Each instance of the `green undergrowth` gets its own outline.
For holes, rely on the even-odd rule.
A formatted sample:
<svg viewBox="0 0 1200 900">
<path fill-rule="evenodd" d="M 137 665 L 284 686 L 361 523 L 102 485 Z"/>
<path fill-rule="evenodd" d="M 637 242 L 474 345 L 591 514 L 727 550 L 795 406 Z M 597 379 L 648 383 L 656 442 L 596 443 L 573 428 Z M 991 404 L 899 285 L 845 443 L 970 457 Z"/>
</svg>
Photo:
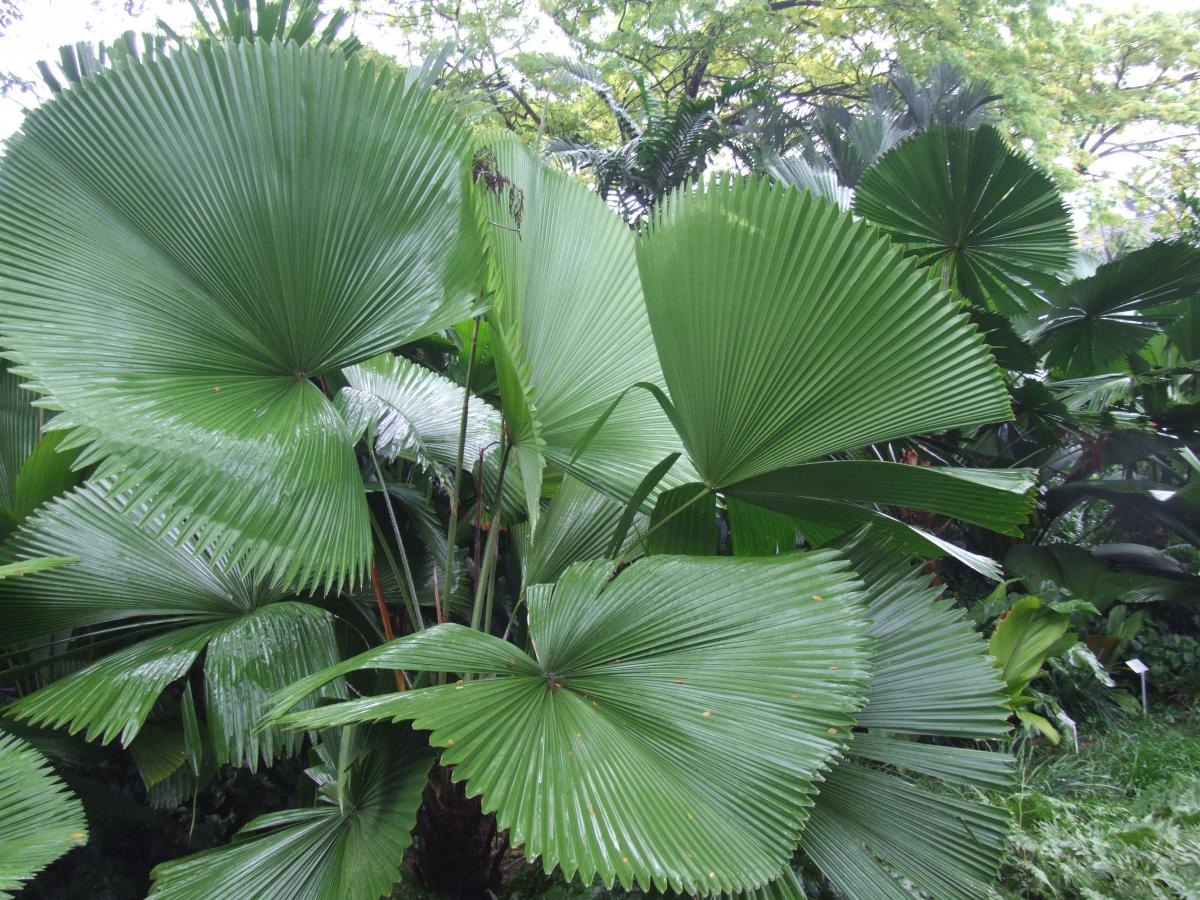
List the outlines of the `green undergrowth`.
<svg viewBox="0 0 1200 900">
<path fill-rule="evenodd" d="M 1159 898 L 1200 898 L 1200 713 L 1160 714 L 1147 719 L 1136 717 L 1081 724 L 1079 752 L 1075 753 L 1066 740 L 1058 748 L 1030 747 L 1020 751 L 1019 790 L 1009 798 L 1015 825 L 1001 875 L 1001 895 L 1010 898 L 1083 898 L 1089 900 L 1152 900 Z"/>
</svg>

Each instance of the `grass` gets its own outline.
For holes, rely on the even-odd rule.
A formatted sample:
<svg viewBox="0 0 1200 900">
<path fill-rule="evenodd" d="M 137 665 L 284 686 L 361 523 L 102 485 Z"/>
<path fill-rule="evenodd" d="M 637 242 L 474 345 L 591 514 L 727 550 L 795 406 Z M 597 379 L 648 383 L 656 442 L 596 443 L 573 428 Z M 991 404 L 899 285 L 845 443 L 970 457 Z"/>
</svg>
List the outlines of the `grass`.
<svg viewBox="0 0 1200 900">
<path fill-rule="evenodd" d="M 1001 895 L 1032 900 L 1160 900 L 1200 897 L 1200 718 L 1194 712 L 1171 723 L 1162 718 L 1133 718 L 1097 723 L 1097 731 L 1089 736 L 1087 724 L 1082 727 L 1079 754 L 1063 748 L 1029 748 L 1020 755 L 1020 789 L 1008 799 L 1016 823 L 1001 875 Z"/>
</svg>

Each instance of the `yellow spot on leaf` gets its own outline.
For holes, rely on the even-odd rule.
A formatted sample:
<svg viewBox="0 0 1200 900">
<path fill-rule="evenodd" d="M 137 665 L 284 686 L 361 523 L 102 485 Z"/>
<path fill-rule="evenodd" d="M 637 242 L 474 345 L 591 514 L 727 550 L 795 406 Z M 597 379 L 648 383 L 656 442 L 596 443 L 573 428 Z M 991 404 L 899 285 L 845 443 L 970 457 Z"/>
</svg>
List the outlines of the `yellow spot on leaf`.
<svg viewBox="0 0 1200 900">
<path fill-rule="evenodd" d="M 625 865 L 629 863 L 629 859 L 626 855 L 622 857 L 622 861 Z"/>
<path fill-rule="evenodd" d="M 813 594 L 811 598 L 815 601 L 821 601 L 824 599 L 823 595 L 817 594 Z"/>
<path fill-rule="evenodd" d="M 704 711 L 702 715 L 706 718 L 711 718 L 713 712 L 709 711 Z"/>
<path fill-rule="evenodd" d="M 694 822 L 694 818 L 695 818 L 693 813 L 689 811 L 687 814 L 689 820 L 693 820 Z"/>
<path fill-rule="evenodd" d="M 83 840 L 85 836 L 83 832 L 76 832 L 71 834 L 71 839 L 76 841 Z"/>
<path fill-rule="evenodd" d="M 589 815 L 595 815 L 594 809 L 593 808 L 589 806 L 587 809 Z"/>
<path fill-rule="evenodd" d="M 711 880 L 716 878 L 716 876 L 715 872 L 710 871 L 708 874 Z"/>
<path fill-rule="evenodd" d="M 797 693 L 790 693 L 789 696 L 790 699 L 797 699 L 799 698 L 799 694 Z"/>
<path fill-rule="evenodd" d="M 579 740 L 582 736 L 581 732 L 576 731 L 575 736 Z"/>
<path fill-rule="evenodd" d="M 677 684 L 683 684 L 685 683 L 683 679 L 676 679 L 675 682 Z"/>
<path fill-rule="evenodd" d="M 449 747 L 450 746 L 454 746 L 455 744 L 455 740 L 453 739 L 448 739 L 447 743 Z"/>
<path fill-rule="evenodd" d="M 836 666 L 831 666 L 829 667 L 829 671 L 833 672 L 837 672 L 839 668 L 835 665 Z"/>
<path fill-rule="evenodd" d="M 838 733 L 838 729 L 835 727 L 831 727 L 828 729 L 828 733 L 832 735 Z"/>
<path fill-rule="evenodd" d="M 219 385 L 213 387 L 213 391 L 218 393 L 221 389 Z"/>
</svg>

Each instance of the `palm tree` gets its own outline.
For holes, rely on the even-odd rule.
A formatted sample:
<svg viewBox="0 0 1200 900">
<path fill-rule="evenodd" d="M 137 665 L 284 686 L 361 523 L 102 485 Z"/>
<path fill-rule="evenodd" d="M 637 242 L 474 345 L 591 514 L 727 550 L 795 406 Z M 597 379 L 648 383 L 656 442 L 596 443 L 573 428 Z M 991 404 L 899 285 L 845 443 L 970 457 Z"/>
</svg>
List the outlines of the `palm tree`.
<svg viewBox="0 0 1200 900">
<path fill-rule="evenodd" d="M 618 146 L 607 148 L 560 135 L 546 142 L 546 156 L 564 163 L 572 171 L 589 173 L 597 192 L 631 223 L 639 222 L 661 198 L 665 198 L 672 190 L 700 176 L 726 139 L 720 116 L 731 102 L 753 86 L 750 80 L 730 81 L 715 96 L 698 98 L 685 96 L 672 103 L 652 93 L 641 76 L 634 77 L 641 108 L 633 112 L 619 102 L 599 71 L 579 61 L 562 59 L 553 61 L 550 69 L 565 76 L 571 83 L 591 89 L 607 104 L 623 140 Z"/>
<path fill-rule="evenodd" d="M 419 815 L 434 829 L 452 817 L 501 831 L 532 860 L 569 878 L 707 895 L 757 891 L 800 897 L 792 865 L 797 853 L 849 896 L 980 896 L 994 875 L 1006 830 L 1003 812 L 929 784 L 1003 785 L 1010 759 L 993 744 L 1008 734 L 1005 694 L 982 641 L 911 560 L 946 553 L 995 578 L 997 565 L 894 513 L 914 508 L 1012 535 L 1033 509 L 1031 471 L 908 466 L 871 455 L 869 447 L 1010 418 L 1009 393 L 985 341 L 942 284 L 916 266 L 927 257 L 809 193 L 759 178 L 720 178 L 675 190 L 636 237 L 599 197 L 507 136 L 471 137 L 425 85 L 388 65 L 297 42 L 208 42 L 148 61 L 124 60 L 31 114 L 0 168 L 0 339 L 21 378 L 55 414 L 47 427 L 88 478 L 23 521 L 8 547 L 14 558 L 67 557 L 79 563 L 17 581 L 0 596 L 14 639 L 67 632 L 89 664 L 60 680 L 39 680 L 4 715 L 67 728 L 138 751 L 156 700 L 166 706 L 168 753 L 153 775 L 199 787 L 219 763 L 252 766 L 307 752 L 311 803 L 251 821 L 233 844 L 156 868 L 154 896 L 372 897 L 390 891 Z M 989 244 L 974 272 L 1023 272 L 1059 259 L 1055 197 L 1037 251 Z M 970 269 L 966 247 L 953 246 L 955 277 Z"/>
<path fill-rule="evenodd" d="M 974 130 L 991 123 L 991 106 L 1001 99 L 986 80 L 968 78 L 960 69 L 944 62 L 933 66 L 926 80 L 920 81 L 902 69 L 893 73 L 886 84 L 871 85 L 865 102 L 857 107 L 821 106 L 806 115 L 790 115 L 782 107 L 772 107 L 765 118 L 752 118 L 739 134 L 738 153 L 756 169 L 764 169 L 783 181 L 821 193 L 846 207 L 861 178 L 894 147 L 909 138 L 937 128 L 950 127 Z M 788 152 L 799 146 L 800 153 Z"/>
</svg>

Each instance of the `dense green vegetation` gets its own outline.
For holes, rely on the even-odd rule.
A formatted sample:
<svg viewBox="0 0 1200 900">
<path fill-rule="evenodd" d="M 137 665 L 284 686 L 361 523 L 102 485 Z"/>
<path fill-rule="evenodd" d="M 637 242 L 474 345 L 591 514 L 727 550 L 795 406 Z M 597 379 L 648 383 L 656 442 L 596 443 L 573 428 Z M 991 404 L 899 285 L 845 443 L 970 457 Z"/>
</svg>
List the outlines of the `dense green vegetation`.
<svg viewBox="0 0 1200 900">
<path fill-rule="evenodd" d="M 553 62 L 570 87 L 535 85 L 541 115 L 516 85 L 481 115 L 469 65 L 491 32 L 473 31 L 406 68 L 346 36 L 353 16 L 315 5 L 212 0 L 191 32 L 72 47 L 42 73 L 56 97 L 30 113 L 0 160 L 0 597 L 0 896 L 212 898 L 370 898 L 390 895 L 854 897 L 1189 897 L 1197 880 L 1196 664 L 1198 656 L 1200 259 L 1180 197 L 1098 255 L 1079 248 L 1058 159 L 1044 167 L 1019 147 L 1028 95 L 972 74 L 993 27 L 1019 41 L 1041 13 L 979 10 L 980 34 L 934 61 L 927 39 L 956 4 L 849 11 L 790 4 L 625 8 L 615 32 L 604 10 L 546 9 L 592 59 Z M 875 79 L 867 56 L 843 53 L 803 103 L 795 86 L 821 66 L 813 41 L 838 29 L 892 33 L 909 51 Z M 1193 50 L 1158 37 L 1167 120 L 1188 121 Z M 743 54 L 784 11 L 802 8 L 769 56 Z M 1126 659 L 1150 665 L 1150 719 Z M 1068 110 L 1077 128 L 1111 127 Z"/>
</svg>

